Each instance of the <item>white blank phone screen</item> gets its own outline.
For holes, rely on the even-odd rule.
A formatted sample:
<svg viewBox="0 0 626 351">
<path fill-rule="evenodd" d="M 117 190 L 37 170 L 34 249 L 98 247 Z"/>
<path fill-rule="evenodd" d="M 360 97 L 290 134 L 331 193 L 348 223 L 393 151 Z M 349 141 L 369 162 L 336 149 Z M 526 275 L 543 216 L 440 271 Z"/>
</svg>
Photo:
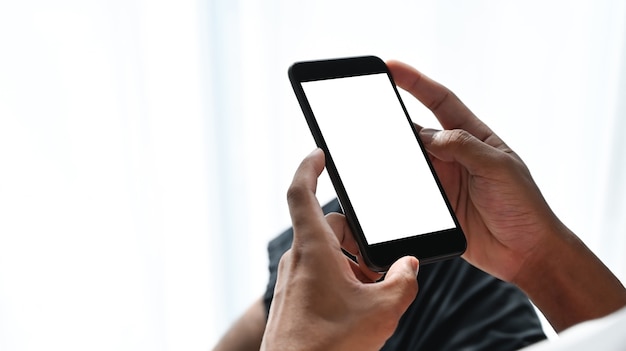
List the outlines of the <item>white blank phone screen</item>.
<svg viewBox="0 0 626 351">
<path fill-rule="evenodd" d="M 407 237 L 454 228 L 454 222 L 388 77 L 385 73 L 307 82 L 301 83 L 310 105 L 365 236 L 370 245 Z"/>
</svg>

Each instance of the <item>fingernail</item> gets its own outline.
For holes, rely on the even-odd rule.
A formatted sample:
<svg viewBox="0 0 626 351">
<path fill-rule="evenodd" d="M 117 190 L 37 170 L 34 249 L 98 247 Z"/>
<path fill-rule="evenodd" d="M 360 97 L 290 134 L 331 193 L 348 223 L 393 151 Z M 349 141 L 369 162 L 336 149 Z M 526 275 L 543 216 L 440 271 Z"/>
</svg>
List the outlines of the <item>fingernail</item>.
<svg viewBox="0 0 626 351">
<path fill-rule="evenodd" d="M 411 263 L 411 267 L 414 273 L 414 275 L 417 275 L 419 271 L 419 262 L 417 258 L 413 257 L 412 256 Z"/>
<path fill-rule="evenodd" d="M 435 133 L 439 132 L 440 130 L 428 128 L 422 128 L 419 133 L 419 135 L 421 139 L 424 144 L 429 144 L 431 143 Z"/>
</svg>

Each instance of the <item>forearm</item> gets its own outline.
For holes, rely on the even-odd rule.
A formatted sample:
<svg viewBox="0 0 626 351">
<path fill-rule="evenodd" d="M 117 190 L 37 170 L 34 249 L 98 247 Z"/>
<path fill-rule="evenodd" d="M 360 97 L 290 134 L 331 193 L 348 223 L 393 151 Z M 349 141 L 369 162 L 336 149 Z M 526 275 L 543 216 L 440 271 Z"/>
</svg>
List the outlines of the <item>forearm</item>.
<svg viewBox="0 0 626 351">
<path fill-rule="evenodd" d="M 554 227 L 554 232 L 548 238 L 546 243 L 529 257 L 514 281 L 529 297 L 537 307 L 541 310 L 557 332 L 561 331 L 577 323 L 607 315 L 626 305 L 626 291 L 621 283 L 603 263 L 587 248 L 585 244 L 562 224 L 558 222 Z"/>
<path fill-rule="evenodd" d="M 266 323 L 266 314 L 262 299 L 258 299 L 247 310 L 232 326 L 226 333 L 214 348 L 213 351 L 244 350 L 259 350 Z"/>
</svg>

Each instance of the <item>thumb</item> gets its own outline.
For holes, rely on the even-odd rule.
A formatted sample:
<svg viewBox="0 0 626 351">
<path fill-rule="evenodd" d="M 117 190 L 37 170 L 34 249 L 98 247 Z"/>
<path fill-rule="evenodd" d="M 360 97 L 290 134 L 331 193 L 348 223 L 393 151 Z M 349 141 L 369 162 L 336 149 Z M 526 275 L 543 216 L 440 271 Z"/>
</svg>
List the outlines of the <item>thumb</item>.
<svg viewBox="0 0 626 351">
<path fill-rule="evenodd" d="M 508 157 L 504 151 L 490 145 L 480 140 L 468 132 L 460 129 L 448 130 L 437 130 L 424 128 L 418 133 L 421 139 L 429 153 L 438 159 L 447 162 L 457 162 L 466 168 L 470 174 L 477 174 L 498 165 L 502 161 L 502 157 Z"/>
<path fill-rule="evenodd" d="M 404 313 L 417 294 L 418 289 L 417 274 L 419 270 L 419 262 L 416 257 L 409 256 L 405 256 L 396 261 L 389 269 L 383 281 L 375 285 L 385 291 L 384 295 L 389 297 L 396 308 L 398 308 L 397 312 L 400 314 Z"/>
</svg>

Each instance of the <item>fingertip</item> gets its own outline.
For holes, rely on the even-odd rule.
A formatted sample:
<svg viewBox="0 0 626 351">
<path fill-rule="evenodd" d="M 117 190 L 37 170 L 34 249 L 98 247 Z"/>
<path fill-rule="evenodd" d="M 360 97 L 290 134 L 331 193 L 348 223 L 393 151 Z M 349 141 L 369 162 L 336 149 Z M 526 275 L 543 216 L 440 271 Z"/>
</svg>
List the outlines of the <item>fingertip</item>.
<svg viewBox="0 0 626 351">
<path fill-rule="evenodd" d="M 322 172 L 325 166 L 325 156 L 323 150 L 319 148 L 316 148 L 303 159 L 295 173 L 293 183 L 300 182 L 302 177 L 306 178 L 310 175 L 314 175 L 316 179 Z M 311 167 L 313 171 L 311 174 Z"/>
<path fill-rule="evenodd" d="M 326 219 L 338 240 L 342 248 L 346 251 L 353 256 L 358 256 L 359 252 L 358 245 L 356 242 L 347 222 L 344 214 L 333 212 L 326 215 Z"/>
<path fill-rule="evenodd" d="M 387 64 L 388 69 L 392 70 L 401 65 L 403 65 L 404 64 L 400 61 L 393 59 L 386 61 L 386 66 Z"/>
<path fill-rule="evenodd" d="M 307 157 L 320 157 L 319 153 L 320 154 L 323 154 L 323 150 L 322 149 L 318 147 L 319 148 L 315 148 Z"/>
<path fill-rule="evenodd" d="M 420 75 L 420 74 L 416 69 L 409 65 L 403 62 L 395 60 L 389 60 L 386 64 L 396 84 L 400 87 L 404 89 L 412 84 L 411 81 Z"/>
<path fill-rule="evenodd" d="M 304 158 L 297 169 L 290 186 L 287 191 L 287 199 L 292 220 L 292 223 L 295 227 L 304 223 L 314 223 L 324 216 L 315 195 L 317 187 L 317 180 L 324 168 L 325 160 L 323 151 L 317 148 Z M 311 216 L 314 212 L 317 216 Z"/>
<path fill-rule="evenodd" d="M 386 64 L 389 69 L 414 69 L 413 67 L 406 63 L 395 59 L 391 59 L 386 61 Z"/>
<path fill-rule="evenodd" d="M 423 143 L 427 145 L 431 144 L 436 133 L 438 133 L 440 130 L 428 128 L 422 128 L 419 132 L 419 136 Z"/>
<path fill-rule="evenodd" d="M 416 257 L 412 257 L 412 262 L 414 262 L 414 270 L 417 275 L 419 272 L 419 261 Z"/>
<path fill-rule="evenodd" d="M 311 160 L 314 166 L 314 168 L 318 175 L 322 172 L 325 166 L 325 155 L 322 149 L 320 148 L 316 148 L 304 159 L 307 160 Z"/>
<path fill-rule="evenodd" d="M 415 279 L 419 271 L 419 261 L 416 257 L 412 256 L 405 256 L 396 261 L 390 268 L 387 274 L 386 281 L 391 277 L 411 277 L 411 279 Z"/>
<path fill-rule="evenodd" d="M 408 256 L 404 258 L 403 258 L 406 262 L 407 260 L 407 265 L 409 265 L 409 268 L 413 275 L 416 277 L 419 271 L 419 261 L 416 257 L 412 256 Z"/>
</svg>

